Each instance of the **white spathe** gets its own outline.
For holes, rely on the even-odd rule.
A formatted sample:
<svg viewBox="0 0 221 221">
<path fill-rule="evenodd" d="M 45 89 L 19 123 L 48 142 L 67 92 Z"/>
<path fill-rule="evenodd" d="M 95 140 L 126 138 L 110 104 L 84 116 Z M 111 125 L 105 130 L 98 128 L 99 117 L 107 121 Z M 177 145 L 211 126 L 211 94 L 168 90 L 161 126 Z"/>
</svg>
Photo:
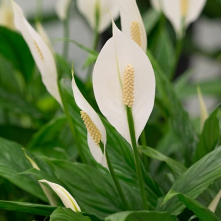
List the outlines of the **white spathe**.
<svg viewBox="0 0 221 221">
<path fill-rule="evenodd" d="M 15 2 L 11 1 L 12 6 L 14 13 L 14 22 L 17 30 L 21 33 L 29 48 L 31 52 L 37 66 L 40 72 L 42 79 L 42 80 L 48 91 L 61 105 L 61 100 L 57 83 L 57 71 L 54 57 L 52 53 L 47 45 L 42 38 L 32 27 L 28 22 L 25 17 L 22 10 Z"/>
<path fill-rule="evenodd" d="M 9 0 L 1 0 L 0 7 L 0 25 L 3 26 L 4 26 L 10 29 L 15 29 L 14 20 L 13 10 L 11 4 Z"/>
<path fill-rule="evenodd" d="M 117 0 L 119 5 L 120 11 L 121 22 L 122 32 L 128 36 L 131 37 L 131 26 L 132 22 L 137 22 L 139 26 L 140 36 L 141 40 L 141 44 L 140 46 L 146 53 L 147 45 L 147 38 L 145 29 L 143 21 L 139 10 L 137 5 L 136 0 Z"/>
<path fill-rule="evenodd" d="M 169 19 L 173 26 L 178 38 L 184 37 L 183 36 L 183 30 L 185 34 L 185 29 L 193 22 L 198 18 L 204 7 L 206 2 L 206 0 L 151 0 L 156 3 L 152 3 L 155 8 L 156 8 L 160 5 L 157 3 L 161 3 L 161 9 L 168 19 Z M 186 14 L 184 15 L 183 16 L 182 9 L 182 4 L 186 4 L 187 8 Z"/>
<path fill-rule="evenodd" d="M 134 67 L 135 80 L 134 93 L 134 103 L 132 107 L 132 114 L 134 119 L 134 123 L 136 136 L 137 141 L 148 120 L 153 108 L 155 95 L 155 78 L 152 66 L 148 58 L 142 49 L 132 40 L 118 29 L 113 22 L 113 37 L 108 40 L 102 49 L 95 64 L 93 74 L 93 85 L 95 97 L 101 111 L 106 118 L 127 141 L 131 144 L 131 140 L 128 125 L 126 107 L 123 102 L 122 87 L 122 80 L 125 67 L 129 64 Z"/>
<path fill-rule="evenodd" d="M 161 0 L 150 0 L 150 2 L 153 8 L 157 11 L 161 11 Z"/>
<path fill-rule="evenodd" d="M 72 0 L 58 0 L 56 1 L 55 10 L 60 20 L 62 20 L 62 21 L 66 19 L 67 17 L 68 10 L 70 6 Z"/>
<path fill-rule="evenodd" d="M 78 9 L 84 16 L 88 22 L 92 29 L 95 29 L 96 23 L 96 8 L 98 5 L 100 14 L 99 13 L 100 20 L 98 29 L 99 33 L 101 33 L 107 29 L 110 25 L 111 23 L 111 19 L 109 13 L 110 12 L 114 20 L 115 19 L 119 16 L 119 8 L 117 2 L 114 0 L 78 0 L 76 1 Z"/>
<path fill-rule="evenodd" d="M 220 190 L 212 201 L 208 207 L 208 209 L 210 209 L 214 214 L 215 212 L 217 207 L 219 202 L 220 202 L 221 194 L 221 190 Z"/>
<path fill-rule="evenodd" d="M 74 199 L 68 191 L 61 186 L 55 183 L 47 181 L 48 180 L 39 180 L 40 183 L 47 183 L 59 197 L 67 209 L 68 208 L 69 208 L 76 212 L 81 212 L 81 210 L 75 199 Z"/>
<path fill-rule="evenodd" d="M 105 153 L 106 141 L 106 130 L 101 120 L 98 115 L 86 100 L 81 93 L 77 86 L 73 75 L 72 83 L 72 87 L 74 98 L 76 102 L 76 103 L 81 110 L 87 113 L 87 114 L 96 126 L 100 132 L 102 136 L 102 138 L 101 140 L 104 146 L 104 152 L 103 154 L 101 148 L 96 145 L 89 133 L 90 132 L 87 132 L 87 136 L 88 144 L 90 151 L 92 155 L 97 162 L 102 165 L 108 169 Z"/>
</svg>

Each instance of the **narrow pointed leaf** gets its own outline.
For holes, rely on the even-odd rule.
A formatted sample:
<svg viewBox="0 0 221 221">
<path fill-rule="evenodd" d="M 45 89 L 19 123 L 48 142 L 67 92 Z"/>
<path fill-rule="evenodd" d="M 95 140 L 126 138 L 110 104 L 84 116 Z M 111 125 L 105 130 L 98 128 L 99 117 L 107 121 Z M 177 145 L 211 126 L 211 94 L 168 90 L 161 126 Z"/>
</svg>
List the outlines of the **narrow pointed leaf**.
<svg viewBox="0 0 221 221">
<path fill-rule="evenodd" d="M 60 220 L 65 221 L 90 221 L 92 220 L 88 217 L 85 217 L 83 214 L 74 212 L 72 210 L 61 207 L 60 207 L 54 211 L 51 215 L 50 217 L 50 221 L 62 221 Z"/>
<path fill-rule="evenodd" d="M 221 136 L 220 131 L 219 125 L 218 112 L 219 108 L 220 107 L 216 108 L 205 122 L 202 133 L 201 133 L 200 137 L 195 154 L 194 159 L 195 163 L 197 161 L 210 152 L 215 148 L 218 143 L 220 136 Z"/>
<path fill-rule="evenodd" d="M 195 215 L 199 218 L 200 221 L 218 221 L 220 220 L 214 213 L 197 201 L 187 196 L 182 194 L 178 194 L 178 197 L 181 202 L 183 202 L 188 209 L 193 211 Z"/>
<path fill-rule="evenodd" d="M 140 146 L 139 149 L 141 152 L 150 157 L 157 160 L 164 161 L 176 175 L 180 175 L 184 173 L 186 170 L 185 166 L 184 166 L 178 162 L 171 158 L 170 158 L 156 150 L 152 148 L 144 146 Z"/>
<path fill-rule="evenodd" d="M 140 211 L 138 212 L 128 211 L 126 212 L 122 212 L 109 216 L 104 220 L 107 221 L 150 221 L 148 220 L 155 221 L 175 221 L 176 219 L 175 217 L 170 215 L 170 214 L 165 212 L 147 211 Z"/>
<path fill-rule="evenodd" d="M 175 215 L 179 214 L 184 208 L 182 204 L 177 201 L 179 200 L 175 197 L 171 199 L 176 193 L 181 193 L 186 195 L 194 199 L 200 195 L 204 191 L 219 178 L 221 177 L 221 163 L 220 159 L 221 155 L 221 147 L 219 147 L 208 154 L 198 161 L 193 165 L 182 175 L 177 179 L 167 195 L 166 196 L 163 205 L 158 205 L 160 210 L 168 211 Z"/>
<path fill-rule="evenodd" d="M 26 202 L 22 202 L 8 201 L 2 201 L 1 199 L 0 204 L 0 209 L 2 209 L 14 211 L 18 211 L 28 213 L 36 214 L 37 215 L 48 216 L 58 207 L 46 206 L 48 205 L 34 204 Z"/>
</svg>

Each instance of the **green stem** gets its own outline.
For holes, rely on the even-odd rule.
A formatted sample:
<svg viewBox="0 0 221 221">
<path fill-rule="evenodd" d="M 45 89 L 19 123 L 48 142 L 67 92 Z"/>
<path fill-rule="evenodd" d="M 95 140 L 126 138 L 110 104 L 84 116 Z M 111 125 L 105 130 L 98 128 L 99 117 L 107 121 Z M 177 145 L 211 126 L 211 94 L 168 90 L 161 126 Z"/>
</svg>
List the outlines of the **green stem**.
<svg viewBox="0 0 221 221">
<path fill-rule="evenodd" d="M 40 22 L 41 24 L 42 20 L 43 6 L 43 0 L 37 0 L 37 1 L 36 13 L 35 22 Z"/>
<path fill-rule="evenodd" d="M 63 21 L 64 33 L 64 37 L 65 39 L 69 39 L 70 35 L 70 33 L 69 26 L 70 26 L 69 22 L 70 18 L 70 13 L 71 3 L 70 6 L 67 12 L 67 16 L 65 20 Z M 63 44 L 63 56 L 67 61 L 68 57 L 69 45 L 69 41 L 64 41 Z"/>
<path fill-rule="evenodd" d="M 106 150 L 106 157 L 109 170 L 113 180 L 117 189 L 119 195 L 125 208 L 125 209 L 129 210 L 129 207 L 123 192 L 121 186 L 114 170 L 112 166 L 111 162 L 109 158 L 108 152 Z"/>
<path fill-rule="evenodd" d="M 170 79 L 172 80 L 175 74 L 178 64 L 182 50 L 183 43 L 183 39 L 181 38 L 182 39 L 177 39 L 176 46 L 175 57 L 174 64 L 172 68 L 171 74 L 170 75 Z"/>
<path fill-rule="evenodd" d="M 132 114 L 132 112 L 131 108 L 127 107 L 127 116 L 129 128 L 131 140 L 132 146 L 134 152 L 134 156 L 136 171 L 139 185 L 140 189 L 140 192 L 143 203 L 144 209 L 148 210 L 148 206 L 147 201 L 146 194 L 145 190 L 144 185 L 141 168 L 139 160 L 138 148 L 137 147 L 135 133 L 134 122 Z"/>
<path fill-rule="evenodd" d="M 78 139 L 78 135 L 75 129 L 73 122 L 69 113 L 68 107 L 62 88 L 60 83 L 58 80 L 58 85 L 59 91 L 61 98 L 63 106 L 64 111 L 70 128 L 75 142 L 76 146 L 78 150 L 78 152 L 82 162 L 86 164 L 88 164 L 88 161 L 85 155 L 80 143 Z"/>
</svg>

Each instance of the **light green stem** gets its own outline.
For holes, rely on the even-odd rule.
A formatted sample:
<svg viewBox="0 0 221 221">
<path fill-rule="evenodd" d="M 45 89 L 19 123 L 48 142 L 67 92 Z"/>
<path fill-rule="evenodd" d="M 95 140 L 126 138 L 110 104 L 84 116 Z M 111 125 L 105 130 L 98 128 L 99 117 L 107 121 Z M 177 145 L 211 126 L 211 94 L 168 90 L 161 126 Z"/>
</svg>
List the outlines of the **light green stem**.
<svg viewBox="0 0 221 221">
<path fill-rule="evenodd" d="M 106 157 L 109 170 L 111 174 L 113 180 L 117 189 L 119 195 L 126 210 L 129 210 L 129 207 L 123 192 L 121 186 L 114 170 L 112 166 L 111 162 L 109 158 L 108 152 L 106 150 Z"/>
<path fill-rule="evenodd" d="M 144 209 L 148 210 L 148 205 L 144 185 L 141 168 L 139 159 L 139 155 L 137 147 L 135 133 L 134 122 L 132 114 L 132 112 L 131 108 L 127 107 L 127 117 L 129 128 L 131 140 L 132 146 L 134 152 L 134 156 L 136 171 L 139 185 L 141 197 L 142 199 Z"/>
<path fill-rule="evenodd" d="M 70 19 L 71 3 L 67 12 L 67 16 L 65 20 L 63 21 L 64 33 L 64 37 L 65 39 L 69 39 L 70 35 L 70 31 L 69 29 L 70 25 L 69 23 Z M 63 56 L 66 60 L 68 59 L 69 45 L 69 41 L 64 41 L 63 44 Z"/>
<path fill-rule="evenodd" d="M 70 128 L 74 139 L 74 141 L 78 150 L 78 152 L 82 162 L 86 164 L 88 164 L 88 161 L 85 155 L 78 138 L 78 135 L 75 129 L 73 122 L 69 113 L 68 107 L 62 88 L 60 83 L 58 80 L 58 85 L 59 91 L 61 98 L 63 106 L 64 111 Z"/>
</svg>

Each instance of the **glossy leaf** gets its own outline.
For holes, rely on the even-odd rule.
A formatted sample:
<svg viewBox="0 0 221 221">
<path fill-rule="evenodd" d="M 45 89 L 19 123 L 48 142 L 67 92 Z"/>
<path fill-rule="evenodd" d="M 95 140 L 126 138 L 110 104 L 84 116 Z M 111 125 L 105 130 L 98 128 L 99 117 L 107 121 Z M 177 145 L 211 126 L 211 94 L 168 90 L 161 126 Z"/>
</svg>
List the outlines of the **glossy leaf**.
<svg viewBox="0 0 221 221">
<path fill-rule="evenodd" d="M 209 117 L 205 122 L 202 133 L 201 133 L 200 137 L 195 154 L 194 159 L 195 163 L 197 161 L 207 154 L 214 150 L 218 142 L 221 135 L 220 132 L 218 114 L 219 107 L 213 111 Z"/>
<path fill-rule="evenodd" d="M 150 221 L 148 220 L 155 221 L 175 221 L 176 219 L 175 217 L 170 215 L 170 214 L 165 212 L 147 211 L 140 211 L 138 212 L 128 211 L 126 212 L 122 212 L 115 214 L 112 215 L 106 218 L 105 217 L 105 221 Z"/>
<path fill-rule="evenodd" d="M 219 221 L 220 219 L 212 212 L 207 208 L 201 204 L 197 201 L 185 195 L 179 194 L 178 193 L 178 197 L 180 201 L 184 203 L 186 207 L 190 210 L 192 210 L 199 219 L 201 221 Z"/>
<path fill-rule="evenodd" d="M 179 193 L 184 194 L 194 199 L 200 195 L 204 191 L 219 178 L 221 177 L 221 163 L 220 159 L 221 155 L 221 147 L 219 147 L 208 154 L 198 161 L 193 165 L 175 181 L 175 183 L 167 194 L 164 200 L 164 205 L 160 206 L 159 204 L 159 209 L 168 211 L 175 215 L 179 214 L 183 209 L 183 204 L 179 203 L 177 198 L 170 198 Z"/>
<path fill-rule="evenodd" d="M 55 207 L 44 205 L 38 204 L 34 204 L 26 202 L 7 201 L 2 201 L 1 199 L 0 204 L 0 209 L 2 209 L 14 211 L 18 211 L 22 212 L 35 214 L 45 216 L 51 215 L 50 214 L 57 208 Z"/>
<path fill-rule="evenodd" d="M 180 175 L 184 173 L 186 170 L 185 166 L 184 166 L 177 161 L 173 160 L 175 159 L 170 158 L 154 149 L 149 147 L 144 146 L 140 146 L 139 149 L 140 151 L 151 158 L 161 161 L 164 161 L 176 175 Z"/>
</svg>

